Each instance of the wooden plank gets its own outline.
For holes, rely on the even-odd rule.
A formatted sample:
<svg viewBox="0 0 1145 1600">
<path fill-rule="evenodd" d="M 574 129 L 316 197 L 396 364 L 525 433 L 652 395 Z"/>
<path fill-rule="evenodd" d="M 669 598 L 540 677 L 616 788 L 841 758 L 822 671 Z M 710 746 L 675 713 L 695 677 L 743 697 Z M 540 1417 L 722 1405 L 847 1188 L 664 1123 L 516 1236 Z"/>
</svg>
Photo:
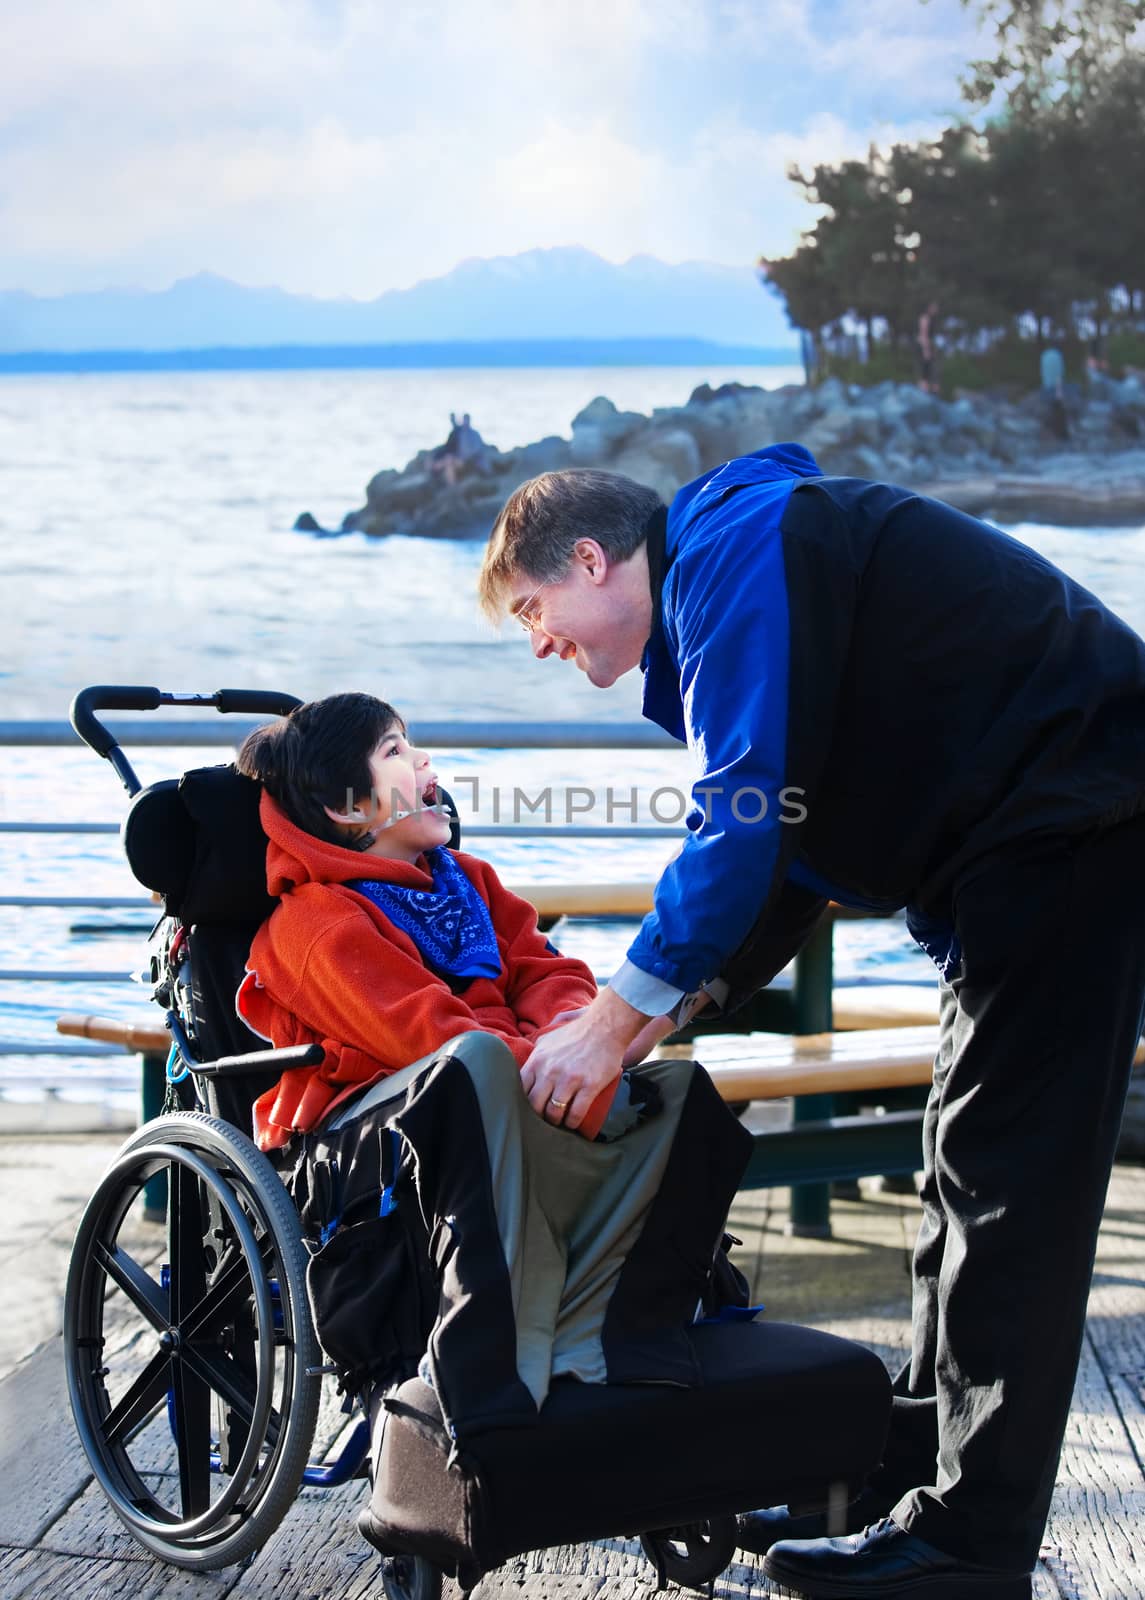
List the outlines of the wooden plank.
<svg viewBox="0 0 1145 1600">
<path fill-rule="evenodd" d="M 1145 1589 L 1145 1215 L 1145 1168 L 1119 1166 L 1114 1172 L 1103 1221 L 1088 1308 L 1087 1330 L 1042 1557 L 1066 1600 L 1139 1600 Z"/>
<path fill-rule="evenodd" d="M 141 1555 L 129 1565 L 121 1561 L 108 1560 L 96 1562 L 64 1552 L 40 1548 L 32 1550 L 10 1550 L 0 1553 L 0 1593 L 8 1600 L 93 1600 L 131 1595 L 133 1600 L 137 1592 L 132 1582 L 146 1558 Z"/>
<path fill-rule="evenodd" d="M 930 1081 L 938 1039 L 937 1027 L 905 1027 L 847 1033 L 796 1036 L 769 1034 L 707 1036 L 688 1046 L 671 1046 L 662 1053 L 680 1056 L 695 1055 L 704 1065 L 724 1100 L 733 1101 L 777 1098 L 791 1095 L 924 1085 Z M 1145 1039 L 1138 1044 L 1134 1062 L 1139 1068 L 1145 1061 Z"/>
<path fill-rule="evenodd" d="M 356 1532 L 356 1513 L 369 1497 L 369 1483 L 355 1480 L 335 1490 L 304 1489 L 285 1519 L 250 1566 L 237 1577 L 232 1600 L 282 1600 L 285 1595 L 336 1596 L 349 1600 L 378 1600 L 382 1589 L 380 1573 L 381 1556 Z"/>
<path fill-rule="evenodd" d="M 127 1546 L 96 1553 L 47 1543 L 31 1550 L 0 1552 L 0 1592 L 6 1600 L 227 1600 L 237 1577 L 233 1571 L 198 1573 L 184 1571 L 158 1561 L 128 1540 Z"/>
<path fill-rule="evenodd" d="M 923 1025 L 936 1026 L 939 1019 L 939 998 L 937 983 L 928 987 L 888 984 L 866 987 L 836 987 L 833 993 L 832 1023 L 835 1030 L 860 1030 Z"/>
<path fill-rule="evenodd" d="M 723 1099 L 730 1101 L 770 1099 L 796 1095 L 923 1085 L 930 1081 L 938 1037 L 936 1027 L 906 1027 L 837 1034 L 797 1035 L 763 1034 L 706 1036 L 689 1046 L 673 1047 L 672 1054 L 694 1053 L 706 1068 Z"/>
<path fill-rule="evenodd" d="M 654 1590 L 654 1571 L 637 1541 L 617 1539 L 581 1545 L 562 1546 L 517 1557 L 484 1578 L 473 1592 L 476 1600 L 645 1600 Z M 765 1596 L 784 1592 L 771 1587 L 753 1558 L 735 1559 L 715 1581 L 713 1593 L 720 1600 L 742 1600 L 751 1595 Z M 456 1597 L 456 1585 L 448 1585 Z M 681 1591 L 669 1589 L 670 1595 Z"/>
<path fill-rule="evenodd" d="M 91 1474 L 78 1443 L 67 1398 L 61 1338 L 57 1337 L 21 1363 L 17 1370 L 0 1383 L 0 1544 L 28 1544 L 36 1542 L 82 1491 Z"/>
<path fill-rule="evenodd" d="M 607 883 L 558 883 L 538 885 L 531 883 L 510 883 L 505 885 L 515 894 L 531 903 L 542 917 L 578 916 L 583 917 L 643 917 L 652 909 L 654 885 L 651 881 L 620 881 Z"/>
<path fill-rule="evenodd" d="M 72 1236 L 85 1205 L 119 1143 L 118 1136 L 67 1136 L 36 1139 L 0 1138 L 0 1207 L 6 1223 L 0 1249 L 5 1314 L 0 1324 L 0 1377 L 13 1371 L 21 1360 L 60 1331 L 63 1293 Z"/>
<path fill-rule="evenodd" d="M 1087 1335 L 1079 1368 L 1048 1525 L 1042 1542 L 1041 1561 L 1065 1600 L 1140 1600 L 1145 1572 L 1145 1480 L 1125 1428 L 1122 1414 L 1098 1358 L 1091 1336 Z"/>
</svg>

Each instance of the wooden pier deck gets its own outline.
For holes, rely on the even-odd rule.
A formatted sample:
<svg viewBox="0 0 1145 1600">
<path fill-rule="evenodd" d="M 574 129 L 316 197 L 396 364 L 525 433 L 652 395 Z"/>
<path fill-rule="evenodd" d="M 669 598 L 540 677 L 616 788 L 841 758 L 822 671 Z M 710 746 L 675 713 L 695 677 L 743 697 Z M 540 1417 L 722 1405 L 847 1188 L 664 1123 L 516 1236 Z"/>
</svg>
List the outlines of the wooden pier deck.
<svg viewBox="0 0 1145 1600">
<path fill-rule="evenodd" d="M 6 1222 L 0 1258 L 0 1600 L 350 1600 L 382 1600 L 378 1558 L 355 1532 L 354 1519 L 365 1485 L 303 1493 L 285 1522 L 251 1566 L 198 1576 L 156 1562 L 132 1543 L 92 1485 L 74 1436 L 64 1386 L 58 1329 L 61 1292 L 71 1230 L 116 1142 L 112 1136 L 26 1136 L 0 1138 L 0 1202 Z M 1145 1593 L 1145 1168 L 1120 1166 L 1114 1176 L 1102 1231 L 1085 1344 L 1054 1504 L 1035 1581 L 1037 1600 L 1141 1600 Z M 865 1187 L 862 1201 L 834 1203 L 835 1238 L 822 1242 L 785 1236 L 787 1192 L 759 1191 L 740 1197 L 733 1228 L 745 1241 L 737 1256 L 773 1316 L 821 1326 L 870 1343 L 893 1365 L 905 1350 L 909 1324 L 909 1254 L 919 1216 L 916 1199 Z M 637 1600 L 653 1591 L 654 1580 L 636 1545 L 613 1541 L 541 1552 L 512 1562 L 480 1584 L 476 1600 Z M 719 1600 L 763 1600 L 772 1591 L 753 1558 L 735 1562 L 715 1585 Z"/>
</svg>

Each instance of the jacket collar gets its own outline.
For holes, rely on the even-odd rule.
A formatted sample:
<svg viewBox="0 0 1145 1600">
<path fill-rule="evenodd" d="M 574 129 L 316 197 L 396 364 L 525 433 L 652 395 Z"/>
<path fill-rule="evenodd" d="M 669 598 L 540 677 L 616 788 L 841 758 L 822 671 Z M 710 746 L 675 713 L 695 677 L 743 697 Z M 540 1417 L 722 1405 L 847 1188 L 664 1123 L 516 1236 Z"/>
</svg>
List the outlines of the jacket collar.
<svg viewBox="0 0 1145 1600">
<path fill-rule="evenodd" d="M 640 662 L 644 680 L 642 704 L 642 715 L 660 726 L 673 737 L 684 743 L 686 738 L 678 685 L 679 670 L 668 644 L 663 621 L 665 577 L 670 563 L 667 548 L 668 509 L 662 505 L 652 515 L 646 527 L 646 546 L 652 606 L 652 628 Z"/>
</svg>

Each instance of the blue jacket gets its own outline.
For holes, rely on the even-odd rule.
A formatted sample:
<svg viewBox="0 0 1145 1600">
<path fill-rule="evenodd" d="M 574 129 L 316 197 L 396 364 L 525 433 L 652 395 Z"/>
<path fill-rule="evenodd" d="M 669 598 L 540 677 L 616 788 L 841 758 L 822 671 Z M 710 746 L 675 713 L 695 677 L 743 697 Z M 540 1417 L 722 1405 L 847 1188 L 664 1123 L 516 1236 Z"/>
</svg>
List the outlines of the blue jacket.
<svg viewBox="0 0 1145 1600">
<path fill-rule="evenodd" d="M 661 551 L 650 533 L 654 626 L 644 654 L 644 714 L 690 747 L 700 768 L 683 848 L 656 886 L 655 906 L 628 952 L 631 965 L 682 992 L 722 974 L 732 978 L 733 1001 L 774 976 L 803 942 L 828 899 L 886 911 L 906 906 L 911 930 L 946 972 L 959 959 L 953 902 L 960 877 L 1030 833 L 1069 833 L 1145 810 L 1145 644 L 1091 595 L 1026 546 L 949 507 L 890 485 L 824 477 L 803 447 L 787 443 L 730 462 L 681 489 L 669 510 Z"/>
</svg>

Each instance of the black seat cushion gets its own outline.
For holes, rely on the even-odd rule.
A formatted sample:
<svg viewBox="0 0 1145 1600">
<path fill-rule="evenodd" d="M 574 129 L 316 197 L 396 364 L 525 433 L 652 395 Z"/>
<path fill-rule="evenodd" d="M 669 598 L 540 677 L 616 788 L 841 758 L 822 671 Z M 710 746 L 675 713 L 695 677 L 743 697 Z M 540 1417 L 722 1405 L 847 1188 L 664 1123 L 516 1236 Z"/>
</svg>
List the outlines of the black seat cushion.
<svg viewBox="0 0 1145 1600">
<path fill-rule="evenodd" d="M 387 1549 L 427 1555 L 466 1583 L 521 1551 L 661 1528 L 774 1503 L 816 1499 L 839 1481 L 856 1488 L 879 1463 L 890 1418 L 890 1379 L 872 1351 L 825 1332 L 766 1322 L 700 1325 L 691 1332 L 705 1381 L 700 1387 L 585 1385 L 569 1379 L 555 1382 L 536 1425 L 492 1431 L 472 1442 L 459 1462 L 448 1469 L 449 1446 L 433 1391 L 419 1379 L 409 1380 L 385 1403 L 375 1428 L 374 1490 L 367 1516 L 370 1537 Z"/>
</svg>

